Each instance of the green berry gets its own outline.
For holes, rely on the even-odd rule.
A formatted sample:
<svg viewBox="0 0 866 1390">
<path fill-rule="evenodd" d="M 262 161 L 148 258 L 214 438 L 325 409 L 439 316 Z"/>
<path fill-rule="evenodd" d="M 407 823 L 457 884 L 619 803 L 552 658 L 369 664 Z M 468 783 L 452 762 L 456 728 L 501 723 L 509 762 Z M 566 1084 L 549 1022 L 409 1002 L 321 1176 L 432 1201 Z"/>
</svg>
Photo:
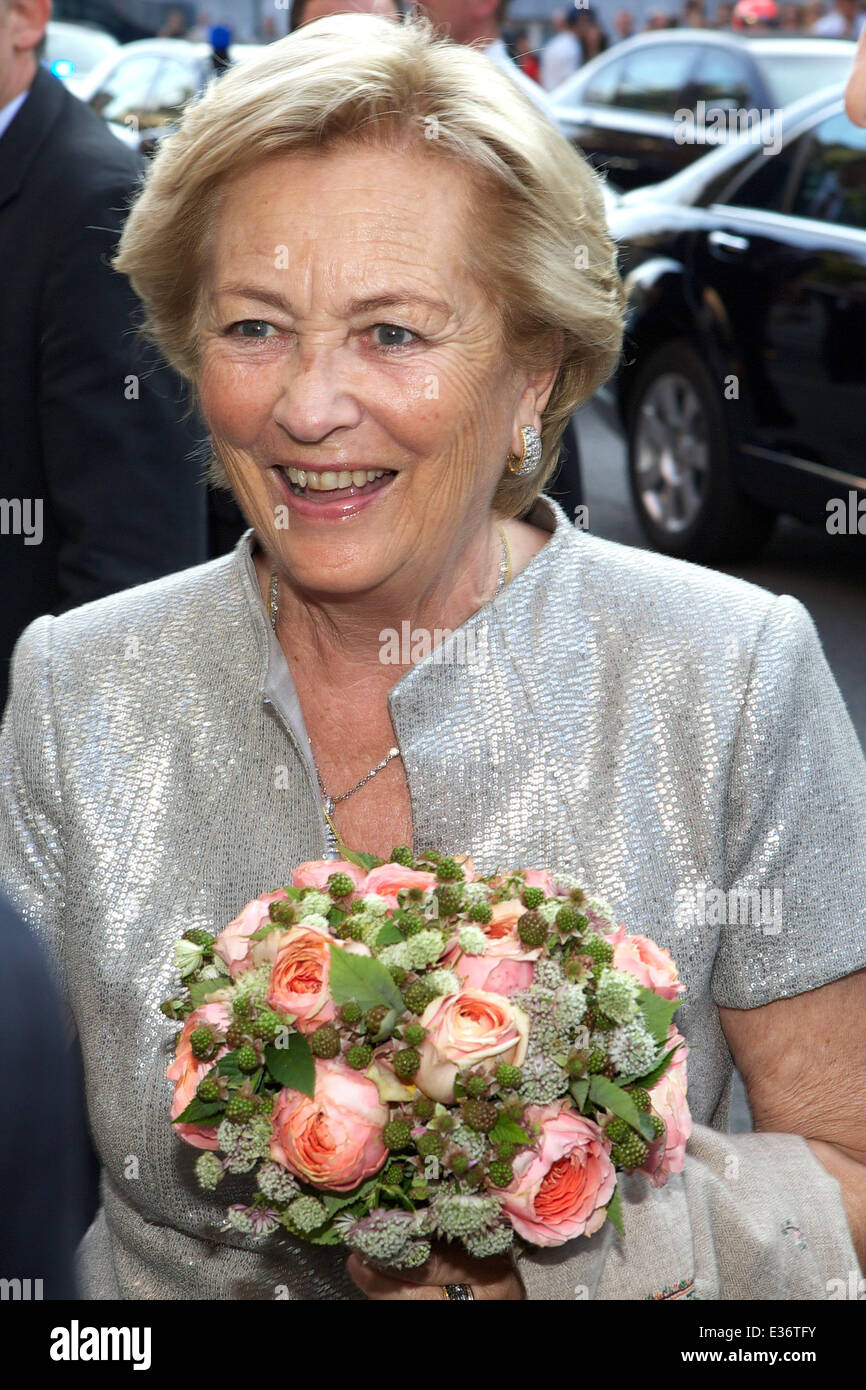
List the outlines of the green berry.
<svg viewBox="0 0 866 1390">
<path fill-rule="evenodd" d="M 388 862 L 397 863 L 405 867 L 412 867 L 413 861 L 411 850 L 406 846 L 397 846 L 392 849 Z"/>
<path fill-rule="evenodd" d="M 450 881 L 455 882 L 462 881 L 465 876 L 462 867 L 451 857 L 446 857 L 439 860 L 437 867 L 437 878 L 442 881 Z"/>
<path fill-rule="evenodd" d="M 664 1122 L 660 1116 L 653 1112 L 649 1117 L 654 1129 L 656 1139 L 661 1137 L 665 1132 L 666 1127 Z"/>
<path fill-rule="evenodd" d="M 519 917 L 517 925 L 518 935 L 523 944 L 532 949 L 543 946 L 547 940 L 548 928 L 543 918 L 537 911 L 532 910 L 524 913 Z"/>
<path fill-rule="evenodd" d="M 409 1011 L 419 1015 L 423 1013 L 427 1006 L 435 996 L 430 986 L 418 978 L 405 991 L 403 995 L 404 1004 Z"/>
<path fill-rule="evenodd" d="M 309 1038 L 310 1049 L 314 1056 L 323 1059 L 331 1059 L 337 1057 L 340 1052 L 340 1035 L 336 1027 L 330 1023 L 325 1023 L 315 1030 Z"/>
<path fill-rule="evenodd" d="M 447 883 L 437 886 L 436 893 L 438 904 L 439 916 L 451 916 L 460 911 L 463 899 L 462 887 L 458 884 Z"/>
<path fill-rule="evenodd" d="M 483 1095 L 487 1088 L 487 1080 L 481 1076 L 472 1076 L 465 1081 L 464 1086 L 467 1094 L 472 1098 L 477 1098 Z"/>
<path fill-rule="evenodd" d="M 432 1100 L 425 1096 L 421 1096 L 415 1101 L 414 1110 L 418 1119 L 425 1123 L 432 1119 L 435 1113 L 435 1104 Z"/>
<path fill-rule="evenodd" d="M 270 1010 L 263 1010 L 256 1019 L 253 1028 L 254 1034 L 266 1043 L 273 1043 L 286 1025 L 282 1019 L 274 1012 Z"/>
<path fill-rule="evenodd" d="M 383 1180 L 386 1185 L 393 1187 L 398 1187 L 403 1182 L 405 1175 L 405 1167 L 402 1163 L 393 1160 L 388 1162 L 383 1172 Z"/>
<path fill-rule="evenodd" d="M 389 1151 L 399 1151 L 409 1147 L 411 1140 L 411 1131 L 408 1122 L 401 1119 L 389 1121 L 383 1132 L 383 1138 L 385 1146 Z"/>
<path fill-rule="evenodd" d="M 360 930 L 357 921 L 350 916 L 347 916 L 332 929 L 336 937 L 340 940 L 351 940 L 358 939 L 360 935 Z"/>
<path fill-rule="evenodd" d="M 423 916 L 417 913 L 408 913 L 401 923 L 401 929 L 405 937 L 409 938 L 417 934 L 426 929 L 427 925 Z"/>
<path fill-rule="evenodd" d="M 438 863 L 441 857 L 438 851 L 431 848 L 424 851 L 419 857 L 419 862 L 425 862 L 435 866 Z"/>
<path fill-rule="evenodd" d="M 518 1067 L 504 1063 L 497 1066 L 496 1079 L 499 1085 L 504 1089 L 519 1089 L 522 1081 L 522 1072 Z"/>
<path fill-rule="evenodd" d="M 631 1128 L 626 1121 L 617 1116 L 613 1116 L 606 1126 L 605 1132 L 611 1143 L 615 1144 L 626 1141 L 633 1132 Z"/>
<path fill-rule="evenodd" d="M 196 928 L 191 928 L 184 933 L 183 939 L 187 940 L 203 949 L 205 955 L 212 954 L 212 949 L 215 937 L 204 929 Z"/>
<path fill-rule="evenodd" d="M 269 916 L 271 921 L 287 926 L 292 925 L 295 919 L 296 913 L 294 903 L 290 900 L 279 900 L 272 902 L 269 906 Z"/>
<path fill-rule="evenodd" d="M 441 1157 L 443 1150 L 443 1143 L 441 1135 L 434 1131 L 427 1131 L 417 1139 L 416 1146 L 418 1153 L 423 1157 Z"/>
<path fill-rule="evenodd" d="M 468 1128 L 480 1133 L 488 1133 L 494 1129 L 500 1114 L 494 1104 L 480 1099 L 473 1098 L 466 1101 L 462 1107 L 463 1118 Z"/>
<path fill-rule="evenodd" d="M 485 902 L 478 902 L 471 906 L 468 913 L 469 920 L 480 923 L 485 924 L 491 921 L 492 917 L 492 910 L 489 904 Z"/>
<path fill-rule="evenodd" d="M 341 872 L 337 872 L 330 875 L 327 881 L 328 888 L 333 897 L 337 899 L 346 898 L 354 891 L 355 885 L 353 881 L 347 874 Z"/>
<path fill-rule="evenodd" d="M 366 1070 L 369 1066 L 372 1060 L 373 1050 L 369 1045 L 363 1044 L 351 1046 L 345 1054 L 345 1059 L 348 1065 L 352 1068 L 359 1071 Z"/>
<path fill-rule="evenodd" d="M 646 1160 L 648 1149 L 647 1144 L 632 1132 L 629 1138 L 614 1144 L 611 1153 L 611 1160 L 614 1164 L 628 1168 L 637 1168 Z"/>
<path fill-rule="evenodd" d="M 523 890 L 522 901 L 527 909 L 535 909 L 541 906 L 545 899 L 545 895 L 544 890 L 540 887 L 528 887 Z"/>
<path fill-rule="evenodd" d="M 347 1024 L 354 1024 L 360 1021 L 362 1015 L 362 1011 L 359 1005 L 355 1002 L 350 1002 L 343 1005 L 341 1009 L 342 1020 Z"/>
<path fill-rule="evenodd" d="M 497 1157 L 502 1160 L 508 1161 L 513 1157 L 516 1147 L 513 1143 L 508 1142 L 504 1142 L 497 1145 Z"/>
<path fill-rule="evenodd" d="M 365 1030 L 372 1035 L 377 1034 L 380 1030 L 388 1011 L 385 1005 L 379 1005 L 369 1009 L 366 1013 L 364 1019 Z"/>
<path fill-rule="evenodd" d="M 611 945 L 600 937 L 593 934 L 588 934 L 582 944 L 582 953 L 591 957 L 598 967 L 612 962 L 614 953 Z"/>
<path fill-rule="evenodd" d="M 464 1153 L 457 1153 L 450 1159 L 450 1166 L 455 1175 L 460 1176 L 465 1175 L 469 1167 L 469 1159 Z"/>
<path fill-rule="evenodd" d="M 649 1093 L 645 1089 L 638 1087 L 634 1087 L 629 1092 L 631 1098 L 637 1109 L 648 1114 L 651 1108 L 651 1099 Z"/>
<path fill-rule="evenodd" d="M 484 1179 L 484 1170 L 481 1164 L 477 1164 L 464 1175 L 462 1180 L 465 1185 L 471 1188 L 480 1187 Z"/>
<path fill-rule="evenodd" d="M 198 1098 L 205 1102 L 212 1102 L 218 1100 L 220 1096 L 220 1089 L 218 1081 L 216 1077 L 212 1075 L 207 1075 L 199 1084 L 196 1090 L 196 1094 Z"/>
<path fill-rule="evenodd" d="M 426 1035 L 426 1030 L 418 1024 L 409 1024 L 403 1031 L 403 1038 L 406 1043 L 413 1047 L 419 1046 L 424 1042 Z"/>
<path fill-rule="evenodd" d="M 489 1180 L 494 1187 L 502 1188 L 507 1187 L 512 1181 L 514 1176 L 511 1163 L 502 1159 L 497 1159 L 489 1165 L 488 1172 Z"/>
<path fill-rule="evenodd" d="M 249 995 L 239 995 L 234 998 L 232 1002 L 232 1012 L 235 1018 L 241 1020 L 248 1020 L 252 1011 L 252 1003 Z"/>
<path fill-rule="evenodd" d="M 586 1065 L 586 1070 L 588 1075 L 600 1074 L 604 1072 L 605 1065 L 607 1060 L 606 1055 L 601 1048 L 595 1046 L 590 1050 Z"/>
<path fill-rule="evenodd" d="M 237 1052 L 236 1061 L 240 1070 L 245 1073 L 250 1073 L 256 1070 L 259 1065 L 259 1058 L 255 1048 L 250 1044 L 244 1044 Z"/>
<path fill-rule="evenodd" d="M 403 1081 L 409 1081 L 419 1069 L 421 1059 L 418 1051 L 413 1046 L 395 1052 L 392 1059 L 393 1068 L 398 1078 Z"/>
<path fill-rule="evenodd" d="M 555 919 L 555 924 L 558 930 L 565 935 L 577 931 L 578 914 L 572 906 L 568 905 L 564 905 L 557 911 Z"/>
<path fill-rule="evenodd" d="M 226 1033 L 226 1042 L 231 1049 L 239 1048 L 247 1041 L 248 1035 L 248 1030 L 247 1026 L 239 1021 L 231 1023 Z"/>
<path fill-rule="evenodd" d="M 216 1049 L 215 1041 L 212 1029 L 207 1025 L 202 1025 L 195 1028 L 190 1035 L 190 1046 L 194 1057 L 199 1060 L 206 1060 L 210 1058 Z"/>
<path fill-rule="evenodd" d="M 228 1120 L 238 1123 L 243 1123 L 250 1119 L 254 1113 L 254 1104 L 251 1098 L 235 1093 L 229 1100 L 226 1107 L 225 1116 Z"/>
</svg>

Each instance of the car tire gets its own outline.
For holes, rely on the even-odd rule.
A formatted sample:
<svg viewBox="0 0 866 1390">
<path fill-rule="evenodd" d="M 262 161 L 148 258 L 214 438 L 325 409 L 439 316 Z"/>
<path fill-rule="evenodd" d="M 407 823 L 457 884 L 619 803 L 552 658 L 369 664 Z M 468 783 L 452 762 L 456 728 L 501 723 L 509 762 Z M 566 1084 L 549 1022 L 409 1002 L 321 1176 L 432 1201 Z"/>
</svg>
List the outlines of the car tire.
<svg viewBox="0 0 866 1390">
<path fill-rule="evenodd" d="M 629 484 L 639 524 L 650 545 L 663 553 L 701 563 L 741 559 L 757 553 L 771 534 L 777 514 L 745 495 L 734 481 L 729 430 L 721 391 L 699 359 L 695 348 L 686 341 L 673 341 L 653 351 L 638 372 L 629 400 L 627 422 Z"/>
</svg>

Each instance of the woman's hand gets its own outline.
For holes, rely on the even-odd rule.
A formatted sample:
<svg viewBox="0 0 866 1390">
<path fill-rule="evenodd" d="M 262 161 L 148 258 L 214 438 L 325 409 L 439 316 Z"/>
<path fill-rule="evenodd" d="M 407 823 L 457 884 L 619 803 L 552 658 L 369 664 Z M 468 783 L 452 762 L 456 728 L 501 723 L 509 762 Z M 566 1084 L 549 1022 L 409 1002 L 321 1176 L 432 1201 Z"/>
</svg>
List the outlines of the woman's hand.
<svg viewBox="0 0 866 1390">
<path fill-rule="evenodd" d="M 353 1281 L 370 1300 L 443 1300 L 442 1286 L 446 1284 L 470 1284 L 476 1300 L 519 1300 L 524 1298 L 523 1288 L 510 1260 L 502 1257 L 475 1261 L 465 1254 L 456 1254 L 447 1249 L 435 1249 L 428 1261 L 417 1269 L 396 1275 L 367 1263 L 355 1252 L 348 1258 L 347 1269 Z"/>
</svg>

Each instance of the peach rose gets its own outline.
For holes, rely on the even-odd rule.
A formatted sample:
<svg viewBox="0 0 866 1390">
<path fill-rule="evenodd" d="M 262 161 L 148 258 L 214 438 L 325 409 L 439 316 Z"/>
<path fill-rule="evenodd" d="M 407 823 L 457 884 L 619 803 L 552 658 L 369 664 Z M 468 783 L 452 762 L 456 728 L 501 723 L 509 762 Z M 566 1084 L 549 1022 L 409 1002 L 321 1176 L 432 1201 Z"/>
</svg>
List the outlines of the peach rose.
<svg viewBox="0 0 866 1390">
<path fill-rule="evenodd" d="M 641 1171 L 646 1172 L 655 1188 L 666 1185 L 669 1174 L 683 1172 L 687 1140 L 691 1135 L 692 1123 L 686 1096 L 688 1046 L 674 1024 L 670 1025 L 667 1043 L 668 1049 L 682 1043 L 664 1074 L 649 1092 L 654 1109 L 666 1124 L 665 1134 L 651 1146 Z"/>
<path fill-rule="evenodd" d="M 324 1023 L 333 1021 L 337 1013 L 329 992 L 330 948 L 334 944 L 353 954 L 371 955 L 366 946 L 354 941 L 339 941 L 317 927 L 300 924 L 281 932 L 266 999 L 271 1008 L 294 1017 L 297 1030 L 302 1033 L 310 1033 Z"/>
<path fill-rule="evenodd" d="M 239 915 L 222 930 L 214 944 L 214 951 L 225 963 L 233 980 L 260 961 L 253 958 L 257 947 L 266 943 L 253 943 L 252 948 L 249 939 L 253 933 L 270 921 L 268 908 L 272 902 L 288 898 L 283 888 L 276 891 L 265 894 L 246 904 Z"/>
<path fill-rule="evenodd" d="M 186 1018 L 177 1046 L 174 1059 L 166 1071 L 166 1078 L 176 1083 L 170 1111 L 170 1119 L 176 1119 L 193 1099 L 198 1085 L 217 1060 L 230 1049 L 224 1044 L 210 1061 L 202 1061 L 193 1056 L 190 1040 L 192 1032 L 200 1025 L 208 1023 L 225 1032 L 231 1021 L 228 1006 L 220 1001 L 199 1006 Z M 194 1147 L 205 1149 L 217 1149 L 216 1127 L 190 1123 L 183 1123 L 173 1126 L 179 1136 Z"/>
<path fill-rule="evenodd" d="M 327 891 L 327 881 L 331 874 L 339 872 L 349 876 L 357 887 L 363 883 L 366 873 L 364 869 L 344 860 L 321 860 L 317 861 L 306 861 L 292 871 L 292 887 L 311 887 Z"/>
<path fill-rule="evenodd" d="M 456 937 L 450 943 L 442 959 L 443 966 L 453 969 L 470 988 L 507 996 L 517 993 L 531 984 L 534 972 L 534 962 L 541 953 L 541 948 L 528 950 L 514 933 L 491 939 L 484 955 L 470 955 L 462 952 Z"/>
<path fill-rule="evenodd" d="M 528 869 L 524 871 L 525 882 L 527 887 L 538 887 L 542 888 L 546 896 L 551 897 L 557 896 L 557 891 L 550 873 L 546 870 Z"/>
<path fill-rule="evenodd" d="M 395 909 L 399 906 L 397 894 L 402 890 L 417 888 L 424 890 L 435 888 L 437 881 L 435 873 L 414 870 L 396 863 L 387 863 L 371 870 L 367 875 L 359 889 L 361 895 L 376 894 L 384 898 L 390 907 Z"/>
<path fill-rule="evenodd" d="M 519 898 L 510 898 L 491 905 L 492 916 L 490 921 L 481 925 L 489 939 L 494 940 L 510 935 L 515 935 L 519 917 L 527 910 L 525 906 Z"/>
<path fill-rule="evenodd" d="M 684 991 L 684 986 L 679 979 L 676 965 L 669 953 L 644 935 L 628 934 L 622 926 L 614 933 L 606 933 L 604 939 L 614 947 L 613 967 L 631 973 L 641 984 L 666 999 L 673 1000 L 681 996 Z"/>
<path fill-rule="evenodd" d="M 437 1060 L 430 1051 L 434 1051 L 440 1061 L 454 1064 L 458 1070 L 483 1063 L 481 1070 L 491 1072 L 501 1063 L 522 1064 L 526 1054 L 529 1032 L 529 1021 L 525 1013 L 504 996 L 472 988 L 466 988 L 453 995 L 435 999 L 427 1006 L 419 1022 L 428 1032 L 422 1052 L 422 1069 L 427 1051 L 431 1065 Z M 414 1080 L 427 1093 L 420 1068 Z"/>
<path fill-rule="evenodd" d="M 277 1097 L 272 1116 L 271 1157 L 300 1178 L 317 1186 L 340 1192 L 351 1190 L 382 1167 L 388 1155 L 383 1140 L 383 1130 L 388 1121 L 388 1109 L 380 1100 L 376 1085 L 338 1059 L 316 1061 L 315 1093 L 312 1099 L 295 1090 L 283 1089 Z"/>
<path fill-rule="evenodd" d="M 601 1226 L 605 1218 L 604 1208 L 615 1191 L 616 1175 L 603 1134 L 595 1122 L 580 1115 L 566 1099 L 546 1105 L 528 1107 L 524 1120 L 539 1125 L 541 1131 L 534 1149 L 519 1152 L 513 1163 L 514 1180 L 501 1194 L 505 1211 L 519 1236 L 538 1246 L 557 1246 L 580 1235 L 593 1235 Z"/>
</svg>

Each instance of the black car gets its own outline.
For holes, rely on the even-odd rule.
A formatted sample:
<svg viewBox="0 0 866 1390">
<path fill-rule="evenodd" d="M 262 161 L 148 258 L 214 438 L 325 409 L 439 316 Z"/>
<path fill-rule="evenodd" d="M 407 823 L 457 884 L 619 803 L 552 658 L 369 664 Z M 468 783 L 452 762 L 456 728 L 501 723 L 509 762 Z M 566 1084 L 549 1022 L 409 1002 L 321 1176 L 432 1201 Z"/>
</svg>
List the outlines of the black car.
<svg viewBox="0 0 866 1390">
<path fill-rule="evenodd" d="M 640 523 L 649 541 L 660 550 L 700 562 L 754 553 L 781 512 L 856 534 L 866 534 L 866 129 L 854 126 L 844 112 L 843 89 L 833 87 L 793 105 L 761 146 L 748 137 L 706 156 L 670 181 L 608 201 L 610 229 L 620 248 L 620 266 L 629 299 L 625 348 L 619 370 L 596 399 L 614 411 L 627 436 L 630 484 Z"/>
<path fill-rule="evenodd" d="M 596 57 L 550 95 L 561 128 L 598 169 L 606 172 L 611 186 L 624 191 L 668 178 L 729 137 L 759 119 L 759 113 L 783 107 L 818 89 L 847 80 L 857 45 L 851 41 L 792 36 L 746 36 L 685 28 L 641 34 Z"/>
</svg>

